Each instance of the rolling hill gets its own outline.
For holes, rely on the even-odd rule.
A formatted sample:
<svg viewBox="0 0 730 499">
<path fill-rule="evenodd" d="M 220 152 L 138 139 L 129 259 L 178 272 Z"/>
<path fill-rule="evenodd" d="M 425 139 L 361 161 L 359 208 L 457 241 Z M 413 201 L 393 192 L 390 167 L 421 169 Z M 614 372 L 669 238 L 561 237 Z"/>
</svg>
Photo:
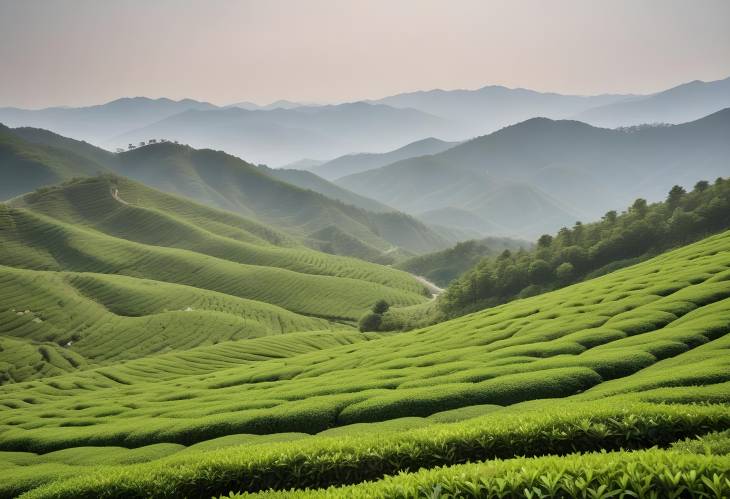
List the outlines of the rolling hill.
<svg viewBox="0 0 730 499">
<path fill-rule="evenodd" d="M 533 237 L 579 220 L 598 219 L 606 210 L 623 208 L 639 196 L 654 201 L 662 198 L 675 183 L 690 188 L 698 178 L 713 179 L 727 174 L 730 155 L 730 109 L 726 109 L 696 121 L 679 125 L 612 130 L 597 128 L 577 121 L 555 121 L 543 118 L 535 118 L 470 141 L 435 155 L 401 161 L 382 168 L 338 179 L 337 183 L 350 190 L 410 213 L 418 214 L 435 210 L 456 208 L 460 214 L 466 211 L 487 222 L 484 230 L 502 227 L 498 234 Z M 460 215 L 454 222 L 457 227 L 464 217 Z M 442 215 L 438 223 L 446 223 Z"/>
<path fill-rule="evenodd" d="M 345 155 L 312 167 L 311 171 L 324 178 L 332 180 L 349 175 L 385 166 L 398 161 L 410 158 L 438 153 L 457 145 L 457 142 L 447 142 L 431 137 L 414 142 L 392 151 L 385 153 L 362 153 Z"/>
<path fill-rule="evenodd" d="M 0 379 L 17 382 L 124 360 L 212 345 L 223 342 L 305 331 L 334 331 L 333 342 L 377 300 L 382 298 L 405 305 L 426 301 L 424 287 L 406 273 L 354 259 L 332 256 L 305 248 L 287 236 L 261 224 L 151 189 L 130 180 L 109 175 L 76 180 L 41 190 L 0 205 Z"/>
<path fill-rule="evenodd" d="M 657 490 L 677 491 L 681 480 L 694 469 L 690 490 L 704 491 L 727 472 L 724 434 L 708 435 L 706 440 L 680 441 L 730 428 L 727 321 L 730 313 L 730 233 L 726 232 L 605 276 L 550 293 L 513 302 L 416 331 L 362 341 L 333 338 L 334 333 L 302 333 L 322 348 L 300 344 L 272 359 L 282 344 L 264 338 L 224 342 L 179 353 L 158 355 L 0 387 L 0 451 L 2 494 L 46 497 L 213 496 L 239 491 L 308 496 L 359 497 L 363 491 L 384 498 L 399 485 L 431 491 L 437 473 L 451 490 L 466 490 L 468 478 L 479 468 L 502 470 L 495 476 L 486 471 L 478 483 L 485 488 L 524 483 L 526 464 L 549 473 L 558 483 L 583 489 L 601 477 L 623 490 L 639 490 L 630 469 L 672 470 L 672 481 L 651 482 Z M 549 494 L 550 481 L 528 482 Z M 411 472 L 380 482 L 362 483 L 402 472 Z M 313 490 L 354 484 L 354 488 Z"/>
<path fill-rule="evenodd" d="M 58 147 L 57 144 L 48 145 L 30 144 L 15 134 L 13 130 L 0 124 L 0 176 L 2 180 L 0 184 L 0 200 L 4 200 L 35 189 L 41 186 L 53 184 L 74 176 L 95 175 L 109 170 L 95 161 L 73 151 Z"/>
<path fill-rule="evenodd" d="M 272 170 L 255 166 L 222 152 L 199 150 L 171 143 L 159 143 L 119 154 L 113 154 L 86 143 L 63 137 L 48 131 L 30 128 L 0 129 L 0 139 L 4 140 L 6 160 L 0 164 L 0 174 L 4 180 L 4 199 L 22 194 L 38 187 L 74 177 L 92 175 L 100 172 L 112 172 L 132 178 L 159 189 L 188 197 L 210 206 L 229 210 L 279 228 L 302 241 L 319 240 L 333 231 L 323 231 L 331 227 L 377 252 L 371 259 L 381 261 L 385 252 L 391 252 L 394 246 L 411 253 L 421 253 L 448 247 L 455 239 L 439 234 L 421 222 L 400 213 L 386 213 L 392 210 L 379 203 L 351 193 L 312 174 Z M 369 207 L 377 212 L 357 208 L 352 204 Z M 25 157 L 33 158 L 33 164 L 26 166 Z M 313 191 L 318 191 L 342 200 L 332 199 Z M 37 169 L 42 173 L 28 175 Z"/>
<path fill-rule="evenodd" d="M 117 172 L 162 190 L 186 196 L 208 205 L 234 211 L 288 231 L 298 237 L 307 238 L 325 228 L 332 226 L 383 252 L 395 246 L 417 253 L 448 246 L 448 241 L 435 233 L 422 223 L 402 213 L 373 213 L 326 197 L 311 190 L 301 189 L 277 179 L 258 168 L 221 151 L 199 150 L 168 143 L 144 147 L 120 155 Z M 368 201 L 338 189 L 336 194 L 364 204 Z"/>
<path fill-rule="evenodd" d="M 126 179 L 115 177 L 93 177 L 78 180 L 12 200 L 5 210 L 5 223 L 3 261 L 5 265 L 42 270 L 107 273 L 110 268 L 120 274 L 141 273 L 164 277 L 157 279 L 195 285 L 200 282 L 214 282 L 236 292 L 231 294 L 262 293 L 252 298 L 268 297 L 268 301 L 287 302 L 287 293 L 299 293 L 293 281 L 299 278 L 319 282 L 325 287 L 341 278 L 365 280 L 372 284 L 398 288 L 411 293 L 421 293 L 421 287 L 403 273 L 352 259 L 327 255 L 306 249 L 274 230 L 229 213 L 208 208 L 179 197 L 167 195 Z M 225 274 L 226 270 L 245 272 L 272 272 L 270 279 L 242 280 L 227 278 L 216 282 L 213 273 Z M 277 275 L 293 283 L 281 296 L 273 285 Z M 180 269 L 197 270 L 191 275 L 175 272 L 172 263 L 160 267 L 156 262 L 165 260 L 178 262 Z"/>
</svg>

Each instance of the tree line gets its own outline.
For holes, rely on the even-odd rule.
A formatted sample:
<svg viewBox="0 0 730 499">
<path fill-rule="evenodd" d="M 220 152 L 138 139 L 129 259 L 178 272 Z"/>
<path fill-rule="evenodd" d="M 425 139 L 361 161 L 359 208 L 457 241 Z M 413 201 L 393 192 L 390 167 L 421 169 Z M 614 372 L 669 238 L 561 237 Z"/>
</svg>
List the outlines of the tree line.
<svg viewBox="0 0 730 499">
<path fill-rule="evenodd" d="M 668 249 L 683 245 L 721 231 L 730 228 L 730 179 L 718 178 L 714 183 L 699 181 L 689 193 L 680 186 L 673 186 L 665 201 L 651 204 L 639 197 L 625 212 L 608 211 L 599 222 L 585 224 L 577 221 L 572 228 L 564 227 L 554 235 L 542 235 L 533 250 L 505 251 L 495 257 L 486 257 L 451 284 L 439 299 L 439 307 L 446 316 L 454 316 L 489 307 L 515 299 L 535 295 L 603 274 L 638 262 Z"/>
</svg>

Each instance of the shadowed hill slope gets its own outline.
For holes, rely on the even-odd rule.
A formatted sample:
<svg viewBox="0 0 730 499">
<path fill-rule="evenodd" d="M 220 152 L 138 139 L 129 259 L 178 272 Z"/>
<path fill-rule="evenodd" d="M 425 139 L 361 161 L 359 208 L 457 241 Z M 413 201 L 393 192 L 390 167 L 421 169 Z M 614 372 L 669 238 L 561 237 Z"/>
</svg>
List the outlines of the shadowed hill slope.
<svg viewBox="0 0 730 499">
<path fill-rule="evenodd" d="M 273 171 L 251 165 L 240 159 L 221 152 L 194 149 L 169 143 L 151 145 L 121 154 L 112 154 L 83 142 L 76 141 L 39 129 L 0 130 L 9 143 L 14 144 L 0 173 L 7 181 L 5 199 L 16 196 L 38 187 L 73 177 L 92 175 L 100 171 L 110 171 L 134 178 L 159 189 L 189 197 L 208 206 L 230 210 L 281 229 L 301 241 L 309 241 L 311 235 L 332 226 L 382 253 L 397 245 L 410 252 L 421 253 L 447 247 L 453 239 L 446 238 L 411 217 L 384 213 L 390 210 L 379 203 L 348 192 L 313 175 L 309 178 L 291 178 L 304 188 L 276 179 Z M 25 166 L 22 154 L 43 158 L 41 175 L 34 175 L 32 166 Z M 383 213 L 365 210 L 347 203 L 370 207 Z M 345 201 L 330 198 L 315 191 L 320 191 Z M 372 260 L 381 260 L 383 256 L 378 254 Z"/>
<path fill-rule="evenodd" d="M 93 175 L 109 170 L 106 167 L 84 156 L 61 147 L 54 147 L 55 143 L 49 140 L 50 145 L 30 144 L 15 134 L 13 130 L 0 124 L 0 200 L 5 200 L 20 194 L 31 191 L 41 186 L 53 184 L 74 176 Z"/>
<path fill-rule="evenodd" d="M 730 108 L 695 121 L 680 125 L 612 130 L 597 128 L 577 121 L 554 121 L 543 118 L 535 118 L 467 142 L 439 154 L 402 161 L 386 167 L 339 179 L 339 185 L 407 212 L 418 213 L 444 208 L 455 208 L 471 212 L 493 225 L 505 227 L 505 234 L 538 235 L 581 220 L 597 219 L 606 211 L 628 205 L 638 196 L 652 201 L 661 199 L 675 183 L 689 188 L 698 178 L 712 179 L 727 175 L 730 156 Z"/>
<path fill-rule="evenodd" d="M 395 162 L 414 157 L 439 153 L 458 144 L 458 142 L 447 142 L 431 137 L 408 144 L 398 149 L 385 153 L 369 153 L 349 154 L 323 163 L 312 168 L 311 171 L 322 177 L 331 180 L 385 166 Z"/>
<path fill-rule="evenodd" d="M 341 202 L 350 205 L 377 213 L 395 211 L 394 209 L 374 200 L 358 195 L 343 188 L 309 171 L 293 169 L 278 168 L 274 169 L 262 166 L 258 167 L 266 174 L 279 180 L 301 188 L 311 190 L 319 193 L 327 197 Z"/>
<path fill-rule="evenodd" d="M 298 188 L 269 176 L 254 166 L 225 153 L 208 150 L 197 150 L 172 144 L 159 144 L 120 154 L 118 172 L 165 191 L 174 192 L 207 204 L 243 214 L 289 231 L 302 238 L 329 226 L 334 226 L 369 245 L 385 251 L 394 245 L 419 253 L 448 245 L 447 241 L 413 218 L 401 214 L 373 213 L 333 200 L 313 191 Z"/>
</svg>

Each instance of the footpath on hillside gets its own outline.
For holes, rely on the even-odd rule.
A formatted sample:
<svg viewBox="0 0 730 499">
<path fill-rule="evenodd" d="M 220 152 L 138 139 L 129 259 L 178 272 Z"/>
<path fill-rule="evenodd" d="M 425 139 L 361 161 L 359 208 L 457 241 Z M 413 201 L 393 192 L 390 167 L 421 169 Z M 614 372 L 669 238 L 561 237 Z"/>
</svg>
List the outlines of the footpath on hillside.
<svg viewBox="0 0 730 499">
<path fill-rule="evenodd" d="M 416 280 L 417 280 L 426 286 L 432 296 L 431 297 L 432 301 L 434 299 L 444 291 L 444 289 L 438 286 L 424 277 L 412 274 Z"/>
</svg>

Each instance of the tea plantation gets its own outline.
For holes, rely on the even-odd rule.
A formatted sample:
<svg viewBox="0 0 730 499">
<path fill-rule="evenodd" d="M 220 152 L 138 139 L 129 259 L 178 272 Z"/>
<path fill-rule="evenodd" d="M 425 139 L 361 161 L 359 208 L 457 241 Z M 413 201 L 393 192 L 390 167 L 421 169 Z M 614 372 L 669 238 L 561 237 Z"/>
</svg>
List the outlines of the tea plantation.
<svg viewBox="0 0 730 499">
<path fill-rule="evenodd" d="M 290 497 L 612 497 L 724 497 L 730 494 L 727 432 L 730 422 L 730 231 L 598 278 L 410 332 L 384 335 L 358 333 L 325 318 L 351 318 L 376 295 L 404 305 L 426 301 L 406 274 L 367 264 L 349 269 L 347 260 L 317 254 L 309 261 L 318 271 L 273 266 L 273 256 L 300 249 L 257 241 L 271 266 L 260 267 L 226 258 L 244 240 L 202 216 L 185 227 L 214 234 L 186 247 L 165 247 L 162 228 L 179 216 L 167 215 L 159 230 L 134 230 L 126 211 L 165 212 L 160 208 L 115 204 L 120 213 L 100 216 L 97 209 L 79 208 L 69 190 L 52 190 L 53 209 L 28 199 L 3 212 L 1 270 L 3 349 L 16 349 L 41 370 L 33 376 L 28 368 L 0 390 L 0 495 L 31 497 L 208 497 L 233 493 Z M 287 273 L 275 290 L 277 272 Z"/>
</svg>

